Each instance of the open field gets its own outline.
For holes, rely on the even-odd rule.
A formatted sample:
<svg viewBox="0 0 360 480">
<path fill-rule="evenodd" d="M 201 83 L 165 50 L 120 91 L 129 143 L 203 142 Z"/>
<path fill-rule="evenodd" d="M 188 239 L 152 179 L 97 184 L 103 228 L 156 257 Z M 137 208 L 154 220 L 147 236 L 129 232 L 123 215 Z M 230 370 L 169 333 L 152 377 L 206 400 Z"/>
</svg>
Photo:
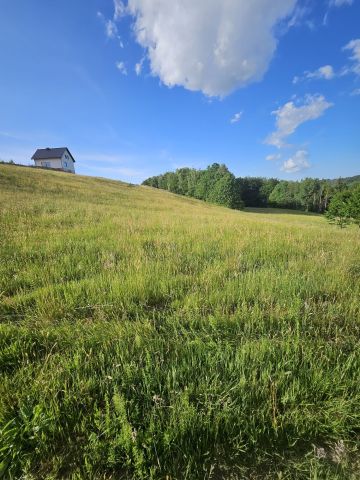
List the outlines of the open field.
<svg viewBox="0 0 360 480">
<path fill-rule="evenodd" d="M 359 479 L 360 466 L 359 442 L 360 426 L 360 310 L 360 236 L 356 226 L 342 230 L 328 224 L 321 216 L 278 211 L 234 211 L 146 187 L 137 187 L 113 181 L 24 168 L 0 165 L 0 453 L 4 478 L 15 479 L 249 479 Z"/>
</svg>

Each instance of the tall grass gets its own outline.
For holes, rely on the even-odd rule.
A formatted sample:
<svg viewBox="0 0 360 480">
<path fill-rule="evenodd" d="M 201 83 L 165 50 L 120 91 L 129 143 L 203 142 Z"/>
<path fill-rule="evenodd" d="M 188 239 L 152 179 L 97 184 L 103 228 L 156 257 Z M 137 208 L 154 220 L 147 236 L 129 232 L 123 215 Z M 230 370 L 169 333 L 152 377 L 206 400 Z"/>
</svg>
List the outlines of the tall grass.
<svg viewBox="0 0 360 480">
<path fill-rule="evenodd" d="M 359 340 L 360 247 L 358 229 L 341 230 L 327 224 L 322 217 L 276 211 L 237 212 L 145 187 L 137 187 L 113 181 L 0 165 L 0 470 L 4 478 L 15 479 L 222 479 L 357 479 L 360 471 L 359 439 L 360 415 L 360 355 Z"/>
</svg>

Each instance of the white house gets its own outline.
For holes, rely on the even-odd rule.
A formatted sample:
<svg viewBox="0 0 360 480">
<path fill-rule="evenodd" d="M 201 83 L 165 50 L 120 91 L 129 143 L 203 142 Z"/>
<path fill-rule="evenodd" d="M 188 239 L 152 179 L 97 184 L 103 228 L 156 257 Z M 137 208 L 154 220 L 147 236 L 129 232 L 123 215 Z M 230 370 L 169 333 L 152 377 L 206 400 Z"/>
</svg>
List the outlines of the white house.
<svg viewBox="0 0 360 480">
<path fill-rule="evenodd" d="M 32 157 L 32 160 L 34 160 L 35 166 L 65 171 L 66 172 L 75 173 L 75 168 L 74 166 L 75 160 L 68 148 L 64 147 L 60 148 L 52 148 L 38 149 Z"/>
</svg>

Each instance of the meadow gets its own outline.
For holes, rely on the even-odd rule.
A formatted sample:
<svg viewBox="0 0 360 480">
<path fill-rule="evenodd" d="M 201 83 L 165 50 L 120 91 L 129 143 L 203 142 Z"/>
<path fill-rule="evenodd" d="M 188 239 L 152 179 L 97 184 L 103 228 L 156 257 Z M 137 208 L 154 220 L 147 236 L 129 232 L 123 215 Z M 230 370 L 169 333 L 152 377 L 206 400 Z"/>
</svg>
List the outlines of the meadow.
<svg viewBox="0 0 360 480">
<path fill-rule="evenodd" d="M 360 306 L 360 233 L 355 226 L 343 230 L 327 223 L 323 216 L 276 210 L 235 211 L 155 189 L 101 179 L 0 164 L 0 477 L 8 479 L 217 479 L 358 479 L 360 470 Z"/>
</svg>

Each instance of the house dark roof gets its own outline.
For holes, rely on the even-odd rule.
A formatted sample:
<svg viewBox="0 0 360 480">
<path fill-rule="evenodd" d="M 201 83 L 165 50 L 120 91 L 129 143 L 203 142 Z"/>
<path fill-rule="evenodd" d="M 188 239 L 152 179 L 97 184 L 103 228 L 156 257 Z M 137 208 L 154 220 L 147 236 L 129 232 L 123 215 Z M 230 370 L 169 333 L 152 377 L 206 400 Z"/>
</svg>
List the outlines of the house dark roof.
<svg viewBox="0 0 360 480">
<path fill-rule="evenodd" d="M 67 151 L 75 164 L 75 160 L 71 153 L 67 147 L 62 147 L 60 148 L 52 148 L 38 149 L 32 157 L 33 160 L 42 160 L 52 158 L 61 158 L 65 151 Z"/>
</svg>

